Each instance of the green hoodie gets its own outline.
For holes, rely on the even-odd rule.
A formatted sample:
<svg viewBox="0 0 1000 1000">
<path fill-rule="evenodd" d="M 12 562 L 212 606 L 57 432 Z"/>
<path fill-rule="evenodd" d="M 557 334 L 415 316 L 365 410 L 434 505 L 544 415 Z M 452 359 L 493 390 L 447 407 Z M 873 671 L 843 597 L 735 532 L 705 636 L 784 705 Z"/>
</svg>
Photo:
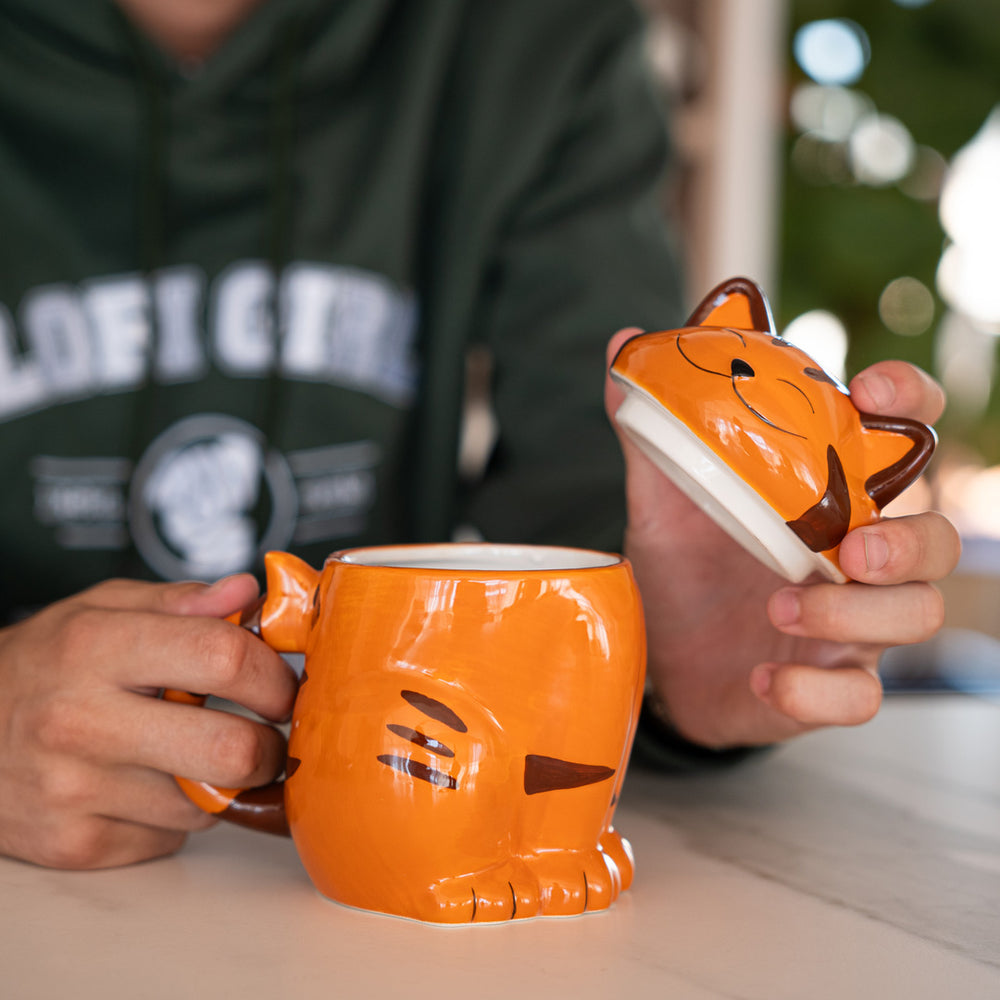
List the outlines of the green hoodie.
<svg viewBox="0 0 1000 1000">
<path fill-rule="evenodd" d="M 316 564 L 331 550 L 358 544 L 447 538 L 463 523 L 490 539 L 619 547 L 623 520 L 621 459 L 601 403 L 605 341 L 620 326 L 665 327 L 683 319 L 675 262 L 660 220 L 659 184 L 666 148 L 663 120 L 642 67 L 639 15 L 617 0 L 342 0 L 271 0 L 260 7 L 199 67 L 178 66 L 129 23 L 111 0 L 0 0 L 0 609 L 41 604 L 114 574 L 205 579 L 257 565 L 266 548 L 288 548 Z M 475 344 L 490 351 L 499 437 L 485 474 L 464 485 L 456 470 L 466 353 Z"/>
</svg>

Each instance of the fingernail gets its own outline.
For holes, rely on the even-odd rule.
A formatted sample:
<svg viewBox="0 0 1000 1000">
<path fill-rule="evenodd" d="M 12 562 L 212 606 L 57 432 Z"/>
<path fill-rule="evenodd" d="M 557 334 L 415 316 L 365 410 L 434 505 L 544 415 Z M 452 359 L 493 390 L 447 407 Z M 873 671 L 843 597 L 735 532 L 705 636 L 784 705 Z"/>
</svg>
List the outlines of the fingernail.
<svg viewBox="0 0 1000 1000">
<path fill-rule="evenodd" d="M 891 380 L 884 376 L 876 374 L 866 374 L 858 377 L 859 382 L 869 396 L 874 407 L 878 412 L 889 408 L 895 400 L 895 385 Z"/>
<path fill-rule="evenodd" d="M 228 581 L 241 574 L 230 574 L 219 579 L 207 586 L 204 592 L 206 594 L 213 594 L 224 589 L 228 582 Z"/>
<path fill-rule="evenodd" d="M 864 547 L 866 563 L 866 567 L 869 572 L 874 572 L 883 568 L 888 561 L 889 551 L 885 539 L 880 532 L 864 532 Z"/>
<path fill-rule="evenodd" d="M 770 615 L 772 623 L 780 627 L 794 624 L 799 621 L 801 614 L 801 606 L 799 592 L 791 588 L 785 588 L 777 592 L 772 596 L 770 604 Z"/>
</svg>

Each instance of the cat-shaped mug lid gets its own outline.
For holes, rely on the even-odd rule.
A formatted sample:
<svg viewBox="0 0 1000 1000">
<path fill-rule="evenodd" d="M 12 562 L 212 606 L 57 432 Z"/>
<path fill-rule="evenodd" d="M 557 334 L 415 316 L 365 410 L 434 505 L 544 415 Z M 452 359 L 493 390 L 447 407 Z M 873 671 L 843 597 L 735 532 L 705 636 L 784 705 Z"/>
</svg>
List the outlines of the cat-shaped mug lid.
<svg viewBox="0 0 1000 1000">
<path fill-rule="evenodd" d="M 935 431 L 918 421 L 862 413 L 853 405 L 847 388 L 800 349 L 776 336 L 768 300 L 756 283 L 746 278 L 731 278 L 713 289 L 694 311 L 685 328 L 636 335 L 624 344 L 611 365 L 611 376 L 626 392 L 614 419 L 668 477 L 735 539 L 769 567 L 796 583 L 817 571 L 835 582 L 847 580 L 838 563 L 839 544 L 850 529 L 878 521 L 880 510 L 916 479 L 927 464 L 936 445 Z"/>
</svg>

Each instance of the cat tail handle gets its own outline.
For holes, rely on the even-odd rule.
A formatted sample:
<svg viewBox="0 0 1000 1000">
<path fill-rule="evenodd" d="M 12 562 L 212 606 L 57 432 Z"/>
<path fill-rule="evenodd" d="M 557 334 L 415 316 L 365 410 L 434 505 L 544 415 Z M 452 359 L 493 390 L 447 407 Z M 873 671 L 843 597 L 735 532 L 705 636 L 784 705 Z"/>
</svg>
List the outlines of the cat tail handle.
<svg viewBox="0 0 1000 1000">
<path fill-rule="evenodd" d="M 249 607 L 225 619 L 251 631 L 278 652 L 304 652 L 310 626 L 313 598 L 321 574 L 301 560 L 284 552 L 271 552 L 265 558 L 267 584 L 266 595 Z M 175 775 L 176 782 L 187 797 L 199 808 L 222 819 L 260 831 L 288 837 L 289 832 L 284 799 L 284 783 L 298 763 L 290 758 L 287 763 L 285 777 L 258 788 L 227 788 Z M 165 701 L 201 706 L 208 696 L 165 688 L 161 696 Z"/>
<path fill-rule="evenodd" d="M 871 448 L 884 453 L 898 453 L 898 437 L 902 436 L 911 442 L 910 448 L 900 457 L 893 461 L 888 458 L 881 460 L 876 456 L 874 467 L 880 469 L 865 481 L 865 490 L 880 511 L 917 479 L 930 460 L 937 444 L 937 436 L 933 428 L 917 421 L 901 417 L 889 417 L 860 412 L 861 425 L 868 431 L 883 432 L 873 436 Z"/>
</svg>

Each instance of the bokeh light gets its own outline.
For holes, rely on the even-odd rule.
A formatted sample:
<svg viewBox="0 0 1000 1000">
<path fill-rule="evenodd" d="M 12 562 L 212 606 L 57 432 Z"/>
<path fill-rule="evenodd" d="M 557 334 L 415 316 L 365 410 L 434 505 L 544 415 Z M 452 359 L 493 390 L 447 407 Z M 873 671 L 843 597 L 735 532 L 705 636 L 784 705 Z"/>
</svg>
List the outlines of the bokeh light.
<svg viewBox="0 0 1000 1000">
<path fill-rule="evenodd" d="M 801 314 L 784 329 L 783 338 L 809 354 L 825 371 L 841 380 L 845 379 L 848 338 L 847 330 L 839 319 L 829 311 L 818 309 Z"/>
<path fill-rule="evenodd" d="M 902 276 L 890 282 L 885 288 L 879 298 L 878 309 L 880 317 L 887 328 L 897 334 L 905 336 L 915 336 L 924 333 L 930 326 L 934 318 L 935 306 L 933 294 L 925 284 L 914 277 Z"/>
<path fill-rule="evenodd" d="M 857 181 L 873 186 L 882 186 L 898 182 L 908 174 L 916 159 L 916 146 L 910 132 L 903 123 L 893 116 L 876 112 L 865 116 L 854 129 L 849 140 L 850 162 Z"/>
<path fill-rule="evenodd" d="M 985 329 L 1000 333 L 1000 250 L 989 247 L 989 252 L 977 253 L 975 249 L 959 244 L 950 244 L 943 252 L 937 269 L 936 282 L 941 296 L 950 305 Z"/>
<path fill-rule="evenodd" d="M 949 415 L 968 421 L 977 419 L 985 410 L 988 405 L 993 383 L 996 360 L 996 340 L 959 312 L 947 311 L 939 325 L 935 342 L 935 372 L 947 392 Z"/>
<path fill-rule="evenodd" d="M 942 255 L 937 274 L 938 289 L 948 305 L 975 321 L 1000 333 L 1000 243 L 996 237 L 1000 227 L 1000 105 L 991 112 L 972 140 L 956 153 L 945 176 L 939 207 L 941 224 L 952 241 Z"/>
<path fill-rule="evenodd" d="M 939 198 L 947 168 L 947 159 L 937 150 L 924 144 L 916 147 L 914 162 L 909 174 L 899 182 L 899 188 L 907 195 L 917 200 L 931 202 Z"/>
<path fill-rule="evenodd" d="M 796 32 L 793 43 L 794 56 L 803 71 L 819 84 L 832 85 L 849 85 L 860 79 L 870 59 L 870 44 L 867 34 L 861 26 L 847 19 L 837 18 L 812 21 L 804 25 Z"/>
<path fill-rule="evenodd" d="M 824 86 L 816 84 L 802 84 L 794 89 L 790 103 L 790 111 L 792 122 L 800 132 L 808 132 L 829 142 L 844 142 L 850 135 L 858 120 L 874 108 L 870 99 L 859 91 L 837 86 Z"/>
<path fill-rule="evenodd" d="M 963 534 L 967 537 L 983 538 L 1000 537 L 1000 523 L 997 518 L 997 511 L 1000 507 L 1000 467 L 981 468 L 972 464 L 952 469 L 940 484 L 941 506 Z"/>
<path fill-rule="evenodd" d="M 940 211 L 941 222 L 951 239 L 958 243 L 996 243 L 996 231 L 1000 226 L 1000 105 L 991 113 L 975 136 L 955 154 L 946 176 L 941 198 Z"/>
</svg>

